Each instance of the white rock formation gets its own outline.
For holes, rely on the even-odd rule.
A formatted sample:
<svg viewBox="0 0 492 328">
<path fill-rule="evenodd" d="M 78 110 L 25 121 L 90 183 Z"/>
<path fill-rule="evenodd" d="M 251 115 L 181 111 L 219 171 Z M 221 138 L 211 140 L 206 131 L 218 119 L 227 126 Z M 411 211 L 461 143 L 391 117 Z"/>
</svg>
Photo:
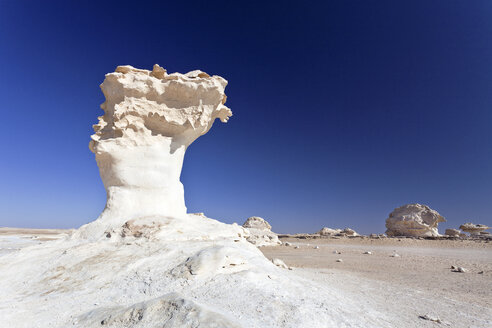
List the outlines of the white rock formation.
<svg viewBox="0 0 492 328">
<path fill-rule="evenodd" d="M 343 230 L 339 229 L 333 229 L 326 227 L 324 227 L 319 231 L 316 233 L 322 236 L 334 236 L 338 234 Z"/>
<path fill-rule="evenodd" d="M 347 236 L 359 236 L 359 234 L 355 231 L 354 230 L 349 228 L 345 228 L 342 232 L 341 230 L 341 234 Z"/>
<path fill-rule="evenodd" d="M 107 193 L 107 206 L 96 222 L 82 229 L 79 234 L 88 237 L 95 237 L 109 229 L 118 227 L 131 219 L 154 216 L 165 216 L 183 220 L 186 216 L 183 185 L 180 181 L 181 170 L 186 149 L 196 139 L 209 131 L 217 117 L 225 123 L 233 113 L 224 105 L 226 98 L 224 91 L 228 81 L 218 76 L 211 76 L 198 70 L 185 74 L 176 73 L 169 74 L 157 64 L 152 71 L 137 69 L 130 66 L 118 66 L 115 72 L 107 74 L 101 88 L 107 100 L 101 106 L 105 113 L 94 126 L 95 134 L 91 136 L 89 147 L 95 154 L 101 177 Z"/>
<path fill-rule="evenodd" d="M 316 233 L 322 236 L 359 236 L 359 234 L 352 229 L 348 228 L 343 229 L 333 229 L 326 227 L 325 227 Z"/>
<path fill-rule="evenodd" d="M 259 247 L 264 246 L 271 246 L 280 245 L 281 243 L 278 238 L 277 234 L 271 231 L 271 225 L 267 221 L 260 217 L 255 217 L 255 216 L 247 219 L 243 226 L 248 232 L 247 240 L 254 245 Z"/>
<path fill-rule="evenodd" d="M 479 236 L 481 232 L 482 232 L 491 228 L 485 225 L 469 223 L 469 222 L 460 226 L 460 229 L 466 232 L 470 233 L 471 236 Z"/>
<path fill-rule="evenodd" d="M 429 208 L 428 206 L 419 204 L 408 204 L 395 209 L 389 216 L 386 221 L 386 226 L 387 230 L 386 233 L 389 236 L 400 236 L 423 237 L 440 236 L 437 227 L 439 222 L 445 222 L 446 220 L 436 211 Z"/>
<path fill-rule="evenodd" d="M 457 229 L 452 229 L 450 228 L 445 230 L 445 235 L 448 236 L 455 237 L 459 237 L 461 232 L 461 231 Z"/>
<path fill-rule="evenodd" d="M 183 198 L 183 187 L 179 180 L 183 158 L 187 145 L 209 130 L 216 117 L 225 122 L 232 112 L 224 105 L 225 79 L 198 71 L 182 74 L 169 74 L 157 65 L 152 72 L 121 65 L 115 72 L 107 75 L 102 87 L 107 100 L 102 106 L 106 114 L 101 118 L 90 146 L 95 155 L 107 193 L 107 206 L 98 219 L 80 228 L 70 237 L 23 248 L 0 256 L 0 326 L 12 328 L 37 327 L 112 327 L 167 328 L 190 327 L 395 327 L 388 319 L 394 314 L 382 313 L 379 306 L 373 306 L 355 296 L 346 295 L 344 288 L 318 283 L 292 274 L 268 261 L 258 249 L 246 240 L 247 230 L 237 225 L 229 225 L 207 218 L 201 214 L 187 214 Z"/>
</svg>

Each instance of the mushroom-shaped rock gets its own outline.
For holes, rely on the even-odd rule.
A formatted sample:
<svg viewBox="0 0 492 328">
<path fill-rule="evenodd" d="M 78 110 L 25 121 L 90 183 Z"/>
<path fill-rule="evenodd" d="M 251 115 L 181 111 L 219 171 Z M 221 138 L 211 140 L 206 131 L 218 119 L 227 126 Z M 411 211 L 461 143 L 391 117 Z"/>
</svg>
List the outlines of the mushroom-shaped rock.
<svg viewBox="0 0 492 328">
<path fill-rule="evenodd" d="M 459 237 L 461 232 L 461 231 L 457 229 L 446 229 L 445 231 L 445 235 L 448 236 L 455 237 Z"/>
<path fill-rule="evenodd" d="M 188 218 L 184 198 L 184 190 L 180 177 L 185 151 L 192 142 L 209 131 L 216 119 L 226 122 L 233 112 L 223 104 L 226 98 L 224 91 L 228 81 L 219 76 L 210 76 L 200 71 L 194 71 L 187 74 L 174 73 L 169 75 L 160 65 L 154 65 L 153 71 L 138 69 L 131 66 L 118 66 L 115 72 L 106 74 L 104 82 L 100 86 L 106 99 L 101 106 L 105 114 L 99 117 L 99 123 L 93 126 L 95 132 L 91 137 L 89 148 L 95 155 L 99 170 L 107 195 L 106 207 L 95 224 L 91 224 L 80 231 L 79 235 L 93 236 L 112 228 L 119 227 L 129 220 L 144 217 L 168 217 L 176 220 Z"/>
<path fill-rule="evenodd" d="M 392 236 L 428 237 L 440 236 L 437 229 L 438 223 L 447 221 L 438 212 L 425 205 L 417 204 L 408 204 L 395 209 L 389 216 L 386 221 L 387 235 Z"/>
<path fill-rule="evenodd" d="M 486 226 L 487 225 L 468 223 L 464 223 L 466 224 L 461 225 L 460 228 L 462 231 L 470 233 L 470 235 L 475 236 L 481 235 L 480 234 L 480 232 L 490 229 L 490 227 Z"/>
<path fill-rule="evenodd" d="M 243 226 L 247 230 L 249 234 L 246 238 L 249 242 L 259 247 L 262 246 L 269 246 L 280 245 L 281 243 L 278 238 L 277 234 L 271 231 L 271 225 L 267 221 L 260 217 L 254 216 L 247 219 Z"/>
</svg>

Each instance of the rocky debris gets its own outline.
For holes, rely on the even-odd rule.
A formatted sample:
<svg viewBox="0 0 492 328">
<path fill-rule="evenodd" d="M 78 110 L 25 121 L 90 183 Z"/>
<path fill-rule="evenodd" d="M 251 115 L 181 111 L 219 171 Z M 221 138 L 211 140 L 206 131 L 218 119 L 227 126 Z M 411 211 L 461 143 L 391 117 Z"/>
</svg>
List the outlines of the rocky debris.
<svg viewBox="0 0 492 328">
<path fill-rule="evenodd" d="M 274 258 L 273 260 L 272 258 L 272 263 L 277 266 L 281 268 L 288 269 L 290 268 L 280 259 L 276 258 Z"/>
<path fill-rule="evenodd" d="M 387 235 L 392 236 L 428 237 L 436 237 L 440 236 L 437 229 L 438 223 L 447 221 L 438 212 L 425 205 L 417 204 L 408 204 L 395 209 L 389 216 L 386 221 Z"/>
<path fill-rule="evenodd" d="M 312 248 L 316 249 L 319 249 L 319 246 L 315 246 Z"/>
<path fill-rule="evenodd" d="M 490 227 L 486 226 L 487 225 L 468 223 L 465 223 L 459 227 L 462 231 L 470 233 L 471 236 L 480 236 L 480 233 L 486 230 L 490 229 Z"/>
<path fill-rule="evenodd" d="M 424 315 L 419 316 L 420 319 L 426 320 L 434 322 L 441 324 L 450 325 L 442 321 L 438 316 L 426 314 Z"/>
<path fill-rule="evenodd" d="M 282 244 L 282 242 L 278 239 L 278 235 L 271 231 L 271 225 L 267 221 L 260 217 L 254 216 L 247 219 L 243 226 L 247 230 L 249 234 L 246 238 L 249 242 L 259 247 L 264 246 L 273 246 Z"/>
<path fill-rule="evenodd" d="M 366 251 L 362 254 L 370 255 L 374 254 L 370 251 Z"/>
<path fill-rule="evenodd" d="M 460 237 L 460 235 L 461 231 L 457 229 L 446 229 L 445 231 L 445 235 L 447 236 L 456 237 Z"/>
<path fill-rule="evenodd" d="M 293 247 L 296 249 L 298 249 L 301 248 L 297 245 Z"/>
<path fill-rule="evenodd" d="M 283 245 L 288 247 L 293 245 L 289 242 L 285 242 L 284 244 L 283 242 Z"/>
<path fill-rule="evenodd" d="M 388 237 L 384 234 L 371 234 L 370 233 L 369 238 L 376 239 L 381 239 L 386 238 Z"/>
<path fill-rule="evenodd" d="M 336 262 L 343 262 L 343 260 L 341 259 L 337 259 Z"/>
<path fill-rule="evenodd" d="M 401 256 L 397 253 L 396 252 L 395 250 L 392 255 L 389 256 L 392 257 L 399 257 Z"/>
<path fill-rule="evenodd" d="M 458 266 L 456 266 L 452 265 L 451 268 L 452 272 L 456 272 L 463 273 L 467 272 L 468 270 L 462 267 Z"/>
<path fill-rule="evenodd" d="M 335 250 L 334 249 L 333 254 L 340 254 L 342 253 L 337 250 Z"/>
</svg>

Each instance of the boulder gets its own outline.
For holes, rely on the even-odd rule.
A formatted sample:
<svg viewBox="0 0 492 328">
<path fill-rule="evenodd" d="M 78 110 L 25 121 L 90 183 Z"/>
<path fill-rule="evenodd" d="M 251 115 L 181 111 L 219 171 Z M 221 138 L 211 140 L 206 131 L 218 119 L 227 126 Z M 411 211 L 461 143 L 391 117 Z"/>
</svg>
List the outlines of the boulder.
<svg viewBox="0 0 492 328">
<path fill-rule="evenodd" d="M 264 246 L 271 246 L 280 245 L 281 243 L 278 238 L 277 234 L 271 231 L 271 225 L 267 221 L 260 217 L 253 216 L 247 219 L 243 226 L 249 234 L 246 238 L 250 243 L 259 247 Z"/>
<path fill-rule="evenodd" d="M 417 204 L 407 204 L 395 209 L 389 216 L 386 221 L 387 235 L 392 236 L 426 237 L 435 237 L 440 236 L 437 229 L 438 223 L 447 221 L 438 212 L 425 205 Z"/>
</svg>

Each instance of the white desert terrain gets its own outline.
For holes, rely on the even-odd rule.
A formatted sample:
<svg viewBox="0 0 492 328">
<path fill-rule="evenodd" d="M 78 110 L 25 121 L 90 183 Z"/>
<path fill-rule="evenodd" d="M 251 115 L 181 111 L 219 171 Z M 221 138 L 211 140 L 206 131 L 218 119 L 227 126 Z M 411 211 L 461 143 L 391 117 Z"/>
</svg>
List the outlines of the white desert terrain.
<svg viewBox="0 0 492 328">
<path fill-rule="evenodd" d="M 169 74 L 156 64 L 152 71 L 119 65 L 115 72 L 107 74 L 101 88 L 106 98 L 89 147 L 94 154 L 107 194 L 106 208 L 96 220 L 74 230 L 29 230 L 5 228 L 0 230 L 0 327 L 113 327 L 169 328 L 176 327 L 431 327 L 438 325 L 460 327 L 492 327 L 490 296 L 492 269 L 489 243 L 469 241 L 453 244 L 405 244 L 408 240 L 388 239 L 380 242 L 354 238 L 309 240 L 292 238 L 289 246 L 267 246 L 259 248 L 248 241 L 278 244 L 271 231 L 252 219 L 250 229 L 213 220 L 202 214 L 188 214 L 184 201 L 184 188 L 179 179 L 186 148 L 196 139 L 210 130 L 216 118 L 225 123 L 233 113 L 225 105 L 226 79 L 199 71 Z M 451 272 L 450 264 L 466 268 L 466 272 Z"/>
</svg>

